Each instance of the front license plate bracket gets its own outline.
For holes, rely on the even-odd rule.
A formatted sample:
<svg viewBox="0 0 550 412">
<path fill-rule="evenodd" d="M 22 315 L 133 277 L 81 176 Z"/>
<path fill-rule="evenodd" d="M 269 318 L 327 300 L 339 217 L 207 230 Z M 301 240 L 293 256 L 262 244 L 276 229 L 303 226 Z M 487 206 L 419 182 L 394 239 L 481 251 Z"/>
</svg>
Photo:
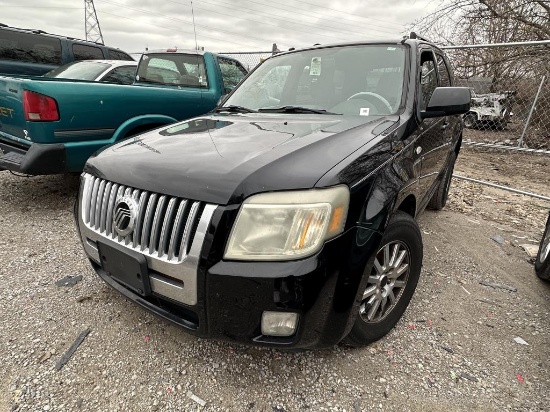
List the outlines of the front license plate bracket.
<svg viewBox="0 0 550 412">
<path fill-rule="evenodd" d="M 147 296 L 151 294 L 151 289 L 146 258 L 141 254 L 119 245 L 108 245 L 104 243 L 98 242 L 98 249 L 102 268 L 107 272 L 110 277 L 142 296 Z"/>
</svg>

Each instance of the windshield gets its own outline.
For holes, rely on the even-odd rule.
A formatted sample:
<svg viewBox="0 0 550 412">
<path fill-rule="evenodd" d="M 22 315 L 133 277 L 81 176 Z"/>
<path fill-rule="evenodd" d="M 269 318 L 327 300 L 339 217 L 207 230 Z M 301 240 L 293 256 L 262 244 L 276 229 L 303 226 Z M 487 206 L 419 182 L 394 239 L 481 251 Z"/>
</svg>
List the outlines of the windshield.
<svg viewBox="0 0 550 412">
<path fill-rule="evenodd" d="M 79 62 L 74 62 L 60 67 L 45 74 L 44 77 L 73 79 L 80 80 L 94 80 L 102 73 L 109 68 L 112 64 L 105 63 L 86 61 L 81 61 Z"/>
<path fill-rule="evenodd" d="M 399 110 L 403 94 L 405 53 L 404 47 L 396 45 L 361 45 L 309 50 L 274 57 L 268 60 L 255 70 L 223 105 L 224 107 L 233 106 L 262 111 L 309 113 L 304 108 L 336 114 L 366 116 L 394 114 Z"/>
<path fill-rule="evenodd" d="M 178 53 L 163 53 L 155 54 L 151 53 L 143 56 L 138 67 L 136 79 L 138 82 L 177 85 L 185 87 L 196 87 L 207 88 L 208 86 L 204 60 L 204 56 Z"/>
</svg>

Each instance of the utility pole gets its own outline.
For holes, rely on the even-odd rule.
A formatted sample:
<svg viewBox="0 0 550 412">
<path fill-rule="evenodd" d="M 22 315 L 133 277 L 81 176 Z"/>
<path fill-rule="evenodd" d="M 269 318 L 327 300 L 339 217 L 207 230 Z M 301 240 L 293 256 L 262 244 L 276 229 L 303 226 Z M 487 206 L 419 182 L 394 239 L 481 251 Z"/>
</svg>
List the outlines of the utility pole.
<svg viewBox="0 0 550 412">
<path fill-rule="evenodd" d="M 102 44 L 104 44 L 103 38 L 96 12 L 93 0 L 84 0 L 85 8 L 85 28 L 86 40 Z"/>
</svg>

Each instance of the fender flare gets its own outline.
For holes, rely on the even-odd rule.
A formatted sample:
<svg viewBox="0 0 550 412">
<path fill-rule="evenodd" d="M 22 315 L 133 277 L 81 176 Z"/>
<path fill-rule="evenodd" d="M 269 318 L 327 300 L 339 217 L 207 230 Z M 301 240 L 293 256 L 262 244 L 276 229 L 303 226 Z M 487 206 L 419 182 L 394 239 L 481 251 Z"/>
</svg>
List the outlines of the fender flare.
<svg viewBox="0 0 550 412">
<path fill-rule="evenodd" d="M 148 125 L 164 125 L 174 123 L 178 120 L 170 116 L 162 115 L 141 115 L 129 119 L 122 123 L 116 130 L 112 136 L 111 140 L 115 142 L 119 141 L 125 138 L 129 132 L 136 128 Z"/>
</svg>

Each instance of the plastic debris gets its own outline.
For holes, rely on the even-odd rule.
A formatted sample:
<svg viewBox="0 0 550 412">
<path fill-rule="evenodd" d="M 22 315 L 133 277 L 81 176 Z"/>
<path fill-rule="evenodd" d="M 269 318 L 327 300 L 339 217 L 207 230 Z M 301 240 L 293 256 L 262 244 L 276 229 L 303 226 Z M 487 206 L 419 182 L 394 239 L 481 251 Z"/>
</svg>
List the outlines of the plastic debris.
<svg viewBox="0 0 550 412">
<path fill-rule="evenodd" d="M 92 330 L 89 328 L 80 333 L 80 334 L 75 340 L 68 350 L 64 353 L 55 365 L 55 369 L 59 371 L 70 359 L 77 349 L 82 343 L 86 337 Z"/>
<path fill-rule="evenodd" d="M 520 247 L 525 250 L 525 251 L 530 258 L 536 258 L 539 249 L 538 245 L 528 244 L 524 244 L 520 245 Z"/>
<path fill-rule="evenodd" d="M 416 328 L 414 324 L 408 324 L 407 327 L 412 330 L 414 330 Z"/>
<path fill-rule="evenodd" d="M 495 289 L 501 289 L 506 290 L 512 292 L 517 292 L 517 289 L 513 287 L 503 284 L 494 283 L 489 281 L 481 281 L 480 284 L 486 286 L 491 287 Z"/>
<path fill-rule="evenodd" d="M 150 336 L 148 335 L 147 335 L 144 337 L 144 341 L 147 342 L 151 341 L 150 340 Z"/>
<path fill-rule="evenodd" d="M 516 337 L 515 339 L 514 337 L 514 341 L 519 344 L 523 345 L 527 345 L 527 346 L 529 345 L 525 340 L 520 337 Z"/>
<path fill-rule="evenodd" d="M 505 242 L 504 238 L 500 235 L 496 235 L 491 238 L 491 239 L 498 243 L 498 244 L 503 245 Z"/>
<path fill-rule="evenodd" d="M 203 407 L 206 405 L 206 401 L 200 398 L 190 391 L 187 392 L 187 397 Z"/>
<path fill-rule="evenodd" d="M 472 295 L 471 294 L 466 288 L 465 289 L 463 285 L 462 288 L 468 295 Z"/>
<path fill-rule="evenodd" d="M 516 373 L 517 380 L 521 383 L 524 383 L 524 378 L 520 373 Z"/>
<path fill-rule="evenodd" d="M 55 282 L 56 286 L 61 287 L 65 286 L 67 287 L 71 287 L 75 285 L 80 282 L 83 278 L 82 274 L 77 276 L 67 276 Z"/>
<path fill-rule="evenodd" d="M 451 354 L 454 354 L 454 350 L 451 348 L 442 346 L 441 348 Z"/>
</svg>

